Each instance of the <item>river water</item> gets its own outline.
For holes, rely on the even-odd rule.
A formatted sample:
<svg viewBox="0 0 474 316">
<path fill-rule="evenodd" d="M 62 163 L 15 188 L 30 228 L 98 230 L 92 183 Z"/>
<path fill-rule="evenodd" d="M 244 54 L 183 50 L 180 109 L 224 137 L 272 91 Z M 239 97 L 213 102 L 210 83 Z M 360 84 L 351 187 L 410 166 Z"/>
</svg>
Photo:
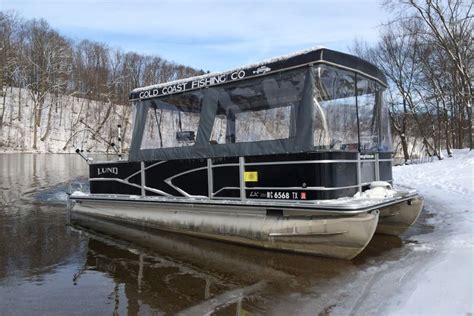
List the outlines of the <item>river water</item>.
<svg viewBox="0 0 474 316">
<path fill-rule="evenodd" d="M 166 233 L 156 233 L 109 223 L 91 222 L 87 229 L 67 223 L 66 192 L 70 183 L 87 185 L 87 164 L 76 155 L 15 154 L 0 154 L 0 315 L 80 314 L 161 315 L 181 313 L 191 315 L 244 315 L 278 313 L 274 306 L 285 306 L 280 313 L 290 313 L 293 307 L 311 299 L 315 314 L 329 314 L 333 306 L 326 306 L 323 298 L 330 291 L 335 291 L 352 277 L 369 266 L 381 264 L 388 260 L 396 260 L 409 252 L 410 235 L 429 232 L 431 228 L 422 219 L 401 238 L 376 235 L 365 251 L 353 261 L 337 260 L 262 250 Z"/>
</svg>

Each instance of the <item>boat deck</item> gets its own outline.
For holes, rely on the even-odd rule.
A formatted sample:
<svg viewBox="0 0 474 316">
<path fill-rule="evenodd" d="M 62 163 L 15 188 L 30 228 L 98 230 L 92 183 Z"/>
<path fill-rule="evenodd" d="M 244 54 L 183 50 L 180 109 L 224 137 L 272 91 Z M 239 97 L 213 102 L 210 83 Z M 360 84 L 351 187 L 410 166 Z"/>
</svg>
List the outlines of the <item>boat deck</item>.
<svg viewBox="0 0 474 316">
<path fill-rule="evenodd" d="M 281 210 L 286 212 L 295 211 L 306 213 L 343 214 L 354 214 L 363 213 L 382 208 L 405 201 L 410 200 L 418 196 L 415 192 L 398 192 L 394 197 L 377 199 L 371 198 L 342 198 L 331 200 L 299 201 L 286 201 L 278 200 L 274 201 L 253 199 L 251 200 L 215 200 L 204 198 L 146 196 L 115 194 L 87 194 L 80 192 L 73 192 L 70 197 L 73 201 L 103 201 L 120 203 L 127 202 L 134 204 L 155 204 L 168 205 L 171 207 L 178 205 L 198 205 L 217 211 L 229 212 L 221 207 L 237 207 L 243 210 L 254 208 L 272 210 Z"/>
</svg>

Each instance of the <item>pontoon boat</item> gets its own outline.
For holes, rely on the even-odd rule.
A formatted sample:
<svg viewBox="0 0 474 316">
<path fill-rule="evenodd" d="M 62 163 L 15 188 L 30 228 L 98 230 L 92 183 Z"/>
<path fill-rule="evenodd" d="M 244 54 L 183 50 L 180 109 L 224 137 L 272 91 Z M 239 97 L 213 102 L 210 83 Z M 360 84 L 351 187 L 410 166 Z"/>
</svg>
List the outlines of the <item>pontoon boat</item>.
<svg viewBox="0 0 474 316">
<path fill-rule="evenodd" d="M 352 259 L 363 250 L 375 232 L 399 235 L 416 220 L 422 208 L 422 198 L 415 192 L 393 190 L 390 128 L 388 110 L 383 101 L 383 94 L 387 84 L 384 74 L 373 65 L 357 57 L 323 48 L 318 48 L 225 72 L 211 74 L 135 89 L 129 96 L 134 108 L 132 140 L 127 160 L 111 162 L 90 162 L 90 193 L 75 192 L 70 195 L 72 217 L 79 215 L 253 246 L 346 259 Z"/>
</svg>

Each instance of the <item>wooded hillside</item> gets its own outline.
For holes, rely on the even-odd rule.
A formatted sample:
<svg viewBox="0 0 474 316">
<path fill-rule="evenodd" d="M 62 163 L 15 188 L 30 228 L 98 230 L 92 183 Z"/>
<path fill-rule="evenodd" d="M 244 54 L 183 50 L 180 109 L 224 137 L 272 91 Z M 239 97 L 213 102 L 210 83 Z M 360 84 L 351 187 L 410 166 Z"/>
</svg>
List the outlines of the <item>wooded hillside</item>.
<svg viewBox="0 0 474 316">
<path fill-rule="evenodd" d="M 203 71 L 168 61 L 157 56 L 148 56 L 109 47 L 102 43 L 85 40 L 77 42 L 68 39 L 53 29 L 43 20 L 25 20 L 13 13 L 0 13 L 0 150 L 51 150 L 59 147 L 47 145 L 54 133 L 59 139 L 54 140 L 64 142 L 63 150 L 72 151 L 72 144 L 85 143 L 93 149 L 95 143 L 104 149 L 104 142 L 110 142 L 116 138 L 116 125 L 121 124 L 126 135 L 130 127 L 131 108 L 128 99 L 128 94 L 133 88 L 187 77 L 204 73 Z M 66 134 L 59 133 L 65 125 L 70 129 Z"/>
</svg>

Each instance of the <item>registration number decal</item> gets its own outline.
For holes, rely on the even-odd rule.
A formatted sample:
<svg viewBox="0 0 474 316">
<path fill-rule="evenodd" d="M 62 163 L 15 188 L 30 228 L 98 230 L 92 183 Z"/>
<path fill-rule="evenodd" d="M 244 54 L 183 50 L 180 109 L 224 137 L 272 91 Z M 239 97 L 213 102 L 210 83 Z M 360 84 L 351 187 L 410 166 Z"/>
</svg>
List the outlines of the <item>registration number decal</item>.
<svg viewBox="0 0 474 316">
<path fill-rule="evenodd" d="M 307 194 L 306 192 L 294 191 L 251 191 L 248 194 L 248 198 L 266 199 L 289 200 L 306 200 L 307 198 Z"/>
</svg>

